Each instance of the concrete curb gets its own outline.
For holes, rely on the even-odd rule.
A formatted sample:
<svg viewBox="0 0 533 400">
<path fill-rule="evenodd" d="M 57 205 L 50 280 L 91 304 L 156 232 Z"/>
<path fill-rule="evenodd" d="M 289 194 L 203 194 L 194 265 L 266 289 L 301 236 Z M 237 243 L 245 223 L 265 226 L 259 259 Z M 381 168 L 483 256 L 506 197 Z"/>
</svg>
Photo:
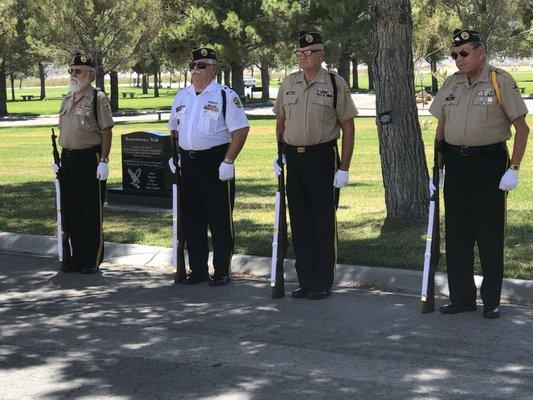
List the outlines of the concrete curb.
<svg viewBox="0 0 533 400">
<path fill-rule="evenodd" d="M 417 295 L 420 293 L 422 275 L 420 271 L 375 267 L 371 267 L 337 264 L 335 276 L 335 285 L 339 287 L 360 287 L 371 288 Z M 171 260 L 171 249 L 163 247 L 105 242 L 105 257 L 104 261 L 116 264 L 139 266 L 144 266 L 148 268 L 170 268 Z M 57 252 L 56 241 L 55 237 L 6 232 L 0 231 L 0 251 L 28 254 L 50 257 L 55 257 Z M 232 262 L 232 272 L 260 278 L 270 278 L 270 272 L 271 258 L 243 255 L 234 255 Z M 533 280 L 506 279 L 503 284 L 502 297 L 511 302 L 516 301 L 529 304 L 533 302 Z M 446 273 L 437 273 L 435 281 L 435 294 L 449 296 Z M 285 260 L 285 278 L 287 282 L 297 283 L 297 279 L 293 260 Z M 476 284 L 479 288 L 482 280 L 482 276 L 475 276 Z"/>
</svg>

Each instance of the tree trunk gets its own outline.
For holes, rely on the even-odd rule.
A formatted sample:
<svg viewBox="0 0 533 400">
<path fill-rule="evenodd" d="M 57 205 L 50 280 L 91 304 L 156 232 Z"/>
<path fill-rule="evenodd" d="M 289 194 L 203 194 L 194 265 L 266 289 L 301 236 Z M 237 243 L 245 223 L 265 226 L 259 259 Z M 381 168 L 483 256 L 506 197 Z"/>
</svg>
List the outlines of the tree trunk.
<svg viewBox="0 0 533 400">
<path fill-rule="evenodd" d="M 188 69 L 185 69 L 184 74 L 184 87 L 188 86 L 187 85 L 188 77 Z"/>
<path fill-rule="evenodd" d="M 159 97 L 159 86 L 158 75 L 156 72 L 154 75 L 154 97 L 157 98 Z"/>
<path fill-rule="evenodd" d="M 105 92 L 105 74 L 104 72 L 101 58 L 97 57 L 95 57 L 96 77 L 96 87 Z"/>
<path fill-rule="evenodd" d="M 218 68 L 220 69 L 217 69 L 216 80 L 218 83 L 222 84 L 222 69 Z"/>
<path fill-rule="evenodd" d="M 140 86 L 140 75 L 141 74 L 137 73 L 136 86 L 137 87 L 139 88 Z"/>
<path fill-rule="evenodd" d="M 368 71 L 367 69 L 368 75 L 368 90 L 370 91 L 374 91 L 374 74 L 372 61 L 368 61 L 367 63 Z"/>
<path fill-rule="evenodd" d="M 338 63 L 339 66 L 338 71 L 339 75 L 344 78 L 349 87 L 350 83 L 350 59 L 348 51 L 346 47 L 346 45 L 342 45 L 341 52 Z"/>
<path fill-rule="evenodd" d="M 0 117 L 2 117 L 8 115 L 7 106 L 7 93 L 6 80 L 5 67 L 5 63 L 2 61 L 0 64 Z"/>
<path fill-rule="evenodd" d="M 148 83 L 147 78 L 145 73 L 143 73 L 142 76 L 142 94 L 148 94 Z"/>
<path fill-rule="evenodd" d="M 162 73 L 160 68 L 158 71 L 158 87 L 161 88 L 162 88 Z"/>
<path fill-rule="evenodd" d="M 412 52 L 412 22 L 410 0 L 373 0 L 372 10 L 373 18 L 374 70 L 375 71 L 377 124 L 380 147 L 382 174 L 384 183 L 387 218 L 391 220 L 406 219 L 419 219 L 426 216 L 428 207 L 428 175 L 425 155 L 417 111 L 413 78 L 414 74 Z"/>
<path fill-rule="evenodd" d="M 15 78 L 12 72 L 9 76 L 10 76 L 10 80 L 11 92 L 12 101 L 16 101 L 15 96 L 15 89 L 14 84 Z"/>
<path fill-rule="evenodd" d="M 270 63 L 269 65 L 269 60 L 265 58 L 265 59 L 261 60 L 261 68 L 260 66 L 262 93 L 261 100 L 264 101 L 268 101 L 270 96 L 269 95 L 270 80 L 269 69 Z"/>
<path fill-rule="evenodd" d="M 118 79 L 118 75 L 116 71 L 110 71 L 109 76 L 110 74 L 110 104 L 112 112 L 117 112 L 119 108 L 119 92 Z"/>
<path fill-rule="evenodd" d="M 352 89 L 357 90 L 359 90 L 359 81 L 358 72 L 357 65 L 358 67 L 358 62 L 357 58 L 352 58 L 351 63 L 352 61 Z"/>
<path fill-rule="evenodd" d="M 433 56 L 431 56 L 430 60 L 431 72 L 432 74 L 431 79 L 432 83 L 431 88 L 432 86 L 431 92 L 433 93 L 437 93 L 439 89 L 438 84 L 438 80 L 436 75 L 437 69 L 437 57 Z"/>
<path fill-rule="evenodd" d="M 223 76 L 224 84 L 229 87 L 231 86 L 230 73 L 231 69 L 230 68 L 226 66 L 223 70 Z"/>
<path fill-rule="evenodd" d="M 46 92 L 45 81 L 46 77 L 43 63 L 39 62 L 38 65 L 39 72 L 40 86 L 40 100 L 44 100 L 46 97 Z"/>
<path fill-rule="evenodd" d="M 244 67 L 237 62 L 230 62 L 231 70 L 231 77 L 232 89 L 238 94 L 240 98 L 244 98 L 244 90 L 243 73 Z"/>
</svg>

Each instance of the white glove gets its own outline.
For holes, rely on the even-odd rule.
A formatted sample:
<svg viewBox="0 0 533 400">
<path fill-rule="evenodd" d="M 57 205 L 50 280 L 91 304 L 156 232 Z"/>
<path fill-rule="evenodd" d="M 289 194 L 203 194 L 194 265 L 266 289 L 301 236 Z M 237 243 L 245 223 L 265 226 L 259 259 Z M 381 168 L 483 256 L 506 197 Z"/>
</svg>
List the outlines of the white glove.
<svg viewBox="0 0 533 400">
<path fill-rule="evenodd" d="M 274 158 L 273 165 L 274 173 L 276 177 L 280 176 L 282 171 L 282 167 L 280 166 L 278 162 L 278 158 L 276 158 L 275 160 Z M 284 154 L 282 154 L 282 163 L 285 164 L 286 164 L 286 158 Z"/>
<path fill-rule="evenodd" d="M 109 171 L 108 164 L 103 162 L 101 162 L 98 164 L 96 176 L 98 180 L 105 180 L 107 179 L 109 175 Z"/>
<path fill-rule="evenodd" d="M 234 178 L 234 164 L 229 164 L 225 162 L 220 163 L 219 172 L 219 179 L 222 181 L 226 181 L 231 179 Z"/>
<path fill-rule="evenodd" d="M 341 188 L 348 184 L 349 178 L 349 171 L 338 169 L 335 174 L 334 178 L 333 185 L 336 188 Z"/>
<path fill-rule="evenodd" d="M 518 184 L 518 171 L 512 169 L 508 169 L 502 177 L 500 181 L 499 188 L 500 189 L 506 191 L 511 190 L 516 188 Z"/>
<path fill-rule="evenodd" d="M 439 188 L 442 188 L 444 184 L 444 178 L 445 174 L 443 169 L 439 169 Z M 436 188 L 431 177 L 429 180 L 429 185 L 430 197 L 432 197 L 436 189 Z"/>
<path fill-rule="evenodd" d="M 51 169 L 54 174 L 57 174 L 59 170 L 59 166 L 57 164 L 53 163 L 51 165 Z"/>
<path fill-rule="evenodd" d="M 168 164 L 170 169 L 173 175 L 175 173 L 176 169 L 173 158 L 172 156 L 170 159 L 169 157 Z M 178 156 L 178 165 L 181 169 L 181 159 L 179 153 Z"/>
</svg>

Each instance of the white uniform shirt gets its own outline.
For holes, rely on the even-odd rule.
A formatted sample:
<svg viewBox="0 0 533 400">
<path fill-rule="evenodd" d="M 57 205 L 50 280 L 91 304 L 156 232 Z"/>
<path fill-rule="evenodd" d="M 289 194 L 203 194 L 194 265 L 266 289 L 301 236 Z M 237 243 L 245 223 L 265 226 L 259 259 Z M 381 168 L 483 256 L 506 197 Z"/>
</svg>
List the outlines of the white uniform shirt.
<svg viewBox="0 0 533 400">
<path fill-rule="evenodd" d="M 176 95 L 173 101 L 170 118 L 167 126 L 169 130 L 177 130 L 179 135 L 179 146 L 185 150 L 205 150 L 231 141 L 231 133 L 239 129 L 250 126 L 243 107 L 237 93 L 213 80 L 198 96 L 193 85 L 184 88 Z M 226 116 L 223 115 L 222 90 L 226 91 Z"/>
</svg>

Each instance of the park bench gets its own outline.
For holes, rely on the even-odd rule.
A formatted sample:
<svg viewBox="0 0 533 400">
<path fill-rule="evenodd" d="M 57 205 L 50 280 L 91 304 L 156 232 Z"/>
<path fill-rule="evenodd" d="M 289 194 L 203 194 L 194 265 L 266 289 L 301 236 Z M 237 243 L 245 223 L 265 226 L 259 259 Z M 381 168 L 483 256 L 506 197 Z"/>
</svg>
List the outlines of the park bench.
<svg viewBox="0 0 533 400">
<path fill-rule="evenodd" d="M 24 102 L 25 101 L 33 100 L 35 96 L 33 95 L 21 95 L 21 96 Z"/>
<path fill-rule="evenodd" d="M 135 98 L 135 92 L 120 92 L 122 93 L 122 97 L 125 98 L 129 96 L 129 98 Z"/>
<path fill-rule="evenodd" d="M 162 114 L 164 113 L 168 113 L 171 111 L 167 110 L 155 110 L 155 112 L 158 116 L 158 121 L 162 121 Z"/>
</svg>

